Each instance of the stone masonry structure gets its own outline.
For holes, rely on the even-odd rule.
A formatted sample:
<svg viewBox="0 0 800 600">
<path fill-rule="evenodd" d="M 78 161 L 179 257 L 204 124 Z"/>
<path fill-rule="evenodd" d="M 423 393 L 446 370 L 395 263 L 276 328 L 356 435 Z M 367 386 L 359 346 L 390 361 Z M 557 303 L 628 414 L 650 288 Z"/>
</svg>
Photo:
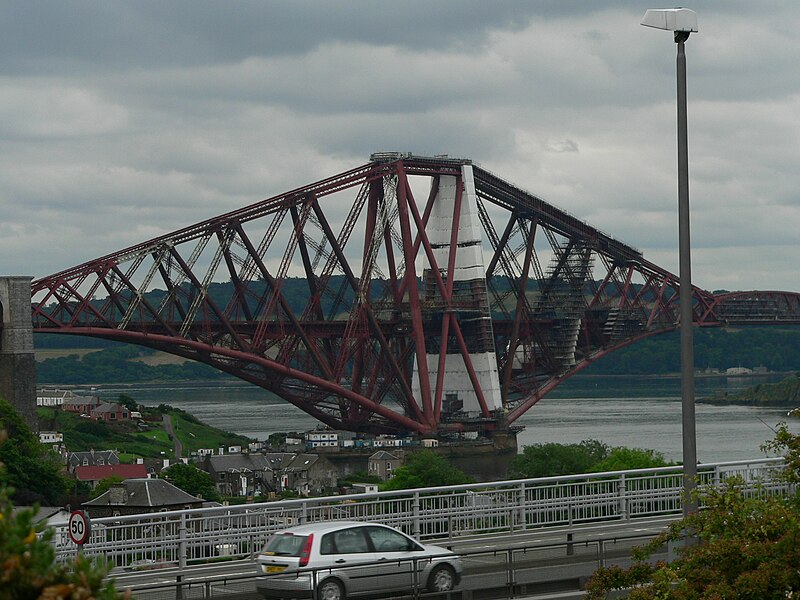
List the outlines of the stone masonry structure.
<svg viewBox="0 0 800 600">
<path fill-rule="evenodd" d="M 0 280 L 0 395 L 12 404 L 35 432 L 38 428 L 36 414 L 35 361 L 31 313 L 31 276 L 2 276 Z"/>
</svg>

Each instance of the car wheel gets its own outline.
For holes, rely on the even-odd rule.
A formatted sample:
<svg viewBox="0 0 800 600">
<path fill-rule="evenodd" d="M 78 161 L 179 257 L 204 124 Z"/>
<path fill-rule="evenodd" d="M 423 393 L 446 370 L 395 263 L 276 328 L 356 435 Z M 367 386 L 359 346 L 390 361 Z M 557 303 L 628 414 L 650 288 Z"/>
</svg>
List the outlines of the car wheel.
<svg viewBox="0 0 800 600">
<path fill-rule="evenodd" d="M 449 592 L 455 587 L 455 574 L 453 569 L 448 565 L 439 565 L 433 569 L 428 580 L 428 590 L 432 592 Z"/>
<path fill-rule="evenodd" d="M 333 579 L 327 579 L 320 584 L 317 596 L 318 600 L 345 600 L 345 593 L 344 588 L 340 581 Z"/>
</svg>

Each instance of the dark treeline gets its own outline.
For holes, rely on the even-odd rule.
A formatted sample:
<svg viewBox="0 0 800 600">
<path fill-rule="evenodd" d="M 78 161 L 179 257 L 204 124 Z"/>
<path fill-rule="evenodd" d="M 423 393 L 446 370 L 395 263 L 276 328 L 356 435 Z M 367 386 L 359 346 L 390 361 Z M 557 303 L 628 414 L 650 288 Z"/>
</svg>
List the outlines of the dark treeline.
<svg viewBox="0 0 800 600">
<path fill-rule="evenodd" d="M 695 329 L 694 336 L 695 365 L 697 369 L 725 369 L 733 367 L 765 367 L 771 371 L 788 372 L 800 369 L 800 328 L 756 327 L 734 329 L 713 328 Z M 676 373 L 680 371 L 679 333 L 675 331 L 645 339 L 617 351 L 593 364 L 584 371 L 588 374 L 659 374 Z"/>
<path fill-rule="evenodd" d="M 107 348 L 86 354 L 81 359 L 77 354 L 45 360 L 37 364 L 37 379 L 42 383 L 82 384 L 95 383 L 221 379 L 231 377 L 206 365 L 190 361 L 182 364 L 149 365 L 135 359 L 154 353 L 151 349 L 108 341 Z M 718 329 L 703 329 L 695 331 L 695 362 L 697 369 L 726 369 L 732 367 L 766 367 L 769 371 L 783 372 L 800 371 L 800 328 L 790 329 L 766 328 Z M 649 338 L 617 351 L 590 366 L 583 372 L 595 375 L 654 375 L 680 372 L 679 335 L 675 332 Z M 36 346 L 40 348 L 39 338 L 59 336 L 36 334 Z M 81 338 L 75 336 L 60 336 L 71 342 Z"/>
<path fill-rule="evenodd" d="M 44 384 L 70 384 L 74 385 L 104 383 L 126 383 L 152 381 L 206 380 L 219 379 L 231 379 L 231 376 L 202 363 L 191 361 L 179 364 L 149 365 L 135 359 L 154 353 L 152 350 L 134 345 L 109 342 L 111 346 L 98 351 L 85 354 L 81 357 L 77 354 L 47 359 L 36 364 L 37 382 Z M 63 336 L 71 339 L 77 336 Z"/>
<path fill-rule="evenodd" d="M 197 363 L 151 366 L 130 359 L 148 351 L 123 344 L 81 336 L 35 334 L 36 349 L 103 348 L 102 352 L 87 354 L 82 361 L 77 356 L 49 359 L 38 366 L 41 381 L 67 383 L 64 377 L 74 380 L 83 372 L 95 382 L 212 378 L 227 377 L 208 367 Z M 695 330 L 695 364 L 698 369 L 726 369 L 732 367 L 765 367 L 769 370 L 783 372 L 800 370 L 800 328 L 746 327 L 733 330 L 713 328 Z M 590 366 L 586 372 L 590 374 L 663 374 L 680 372 L 678 331 L 646 339 L 615 352 Z M 353 302 L 353 292 L 343 276 L 335 275 L 330 280 L 327 293 L 320 299 L 325 314 L 338 313 Z M 296 315 L 302 313 L 309 301 L 309 287 L 305 278 L 288 278 L 282 283 L 281 292 Z M 231 282 L 210 284 L 208 293 L 218 306 L 226 306 L 233 296 L 234 286 Z M 377 279 L 371 286 L 370 296 L 376 301 L 386 293 L 386 282 Z M 501 294 L 511 286 L 506 277 L 495 277 L 492 281 L 493 292 Z M 265 293 L 267 284 L 258 280 L 247 282 L 254 299 Z M 148 302 L 155 306 L 160 304 L 167 292 L 154 290 L 146 294 Z M 538 289 L 538 282 L 530 281 L 529 292 L 535 294 Z"/>
</svg>

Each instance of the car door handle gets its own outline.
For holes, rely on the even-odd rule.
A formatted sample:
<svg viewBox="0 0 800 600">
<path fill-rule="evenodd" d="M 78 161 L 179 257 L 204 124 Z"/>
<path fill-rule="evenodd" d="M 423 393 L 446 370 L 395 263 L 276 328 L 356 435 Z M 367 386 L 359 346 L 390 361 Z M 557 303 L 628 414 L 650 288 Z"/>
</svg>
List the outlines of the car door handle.
<svg viewBox="0 0 800 600">
<path fill-rule="evenodd" d="M 337 559 L 339 560 L 334 561 L 338 564 L 342 563 L 346 563 L 346 560 L 344 559 Z"/>
</svg>

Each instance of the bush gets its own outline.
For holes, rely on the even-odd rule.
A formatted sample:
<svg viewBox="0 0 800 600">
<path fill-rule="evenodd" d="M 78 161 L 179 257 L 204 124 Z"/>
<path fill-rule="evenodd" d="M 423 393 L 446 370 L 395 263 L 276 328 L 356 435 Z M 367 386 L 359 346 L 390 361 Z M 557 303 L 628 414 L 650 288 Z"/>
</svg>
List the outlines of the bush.
<svg viewBox="0 0 800 600">
<path fill-rule="evenodd" d="M 113 600 L 130 596 L 116 590 L 113 581 L 105 584 L 104 579 L 112 566 L 80 555 L 73 561 L 61 564 L 55 562 L 55 552 L 53 542 L 54 530 L 34 522 L 35 509 L 25 509 L 14 513 L 10 497 L 13 492 L 4 482 L 0 482 L 0 571 L 0 600 L 32 599 Z M 7 441 L 6 431 L 0 431 L 0 446 Z M 0 464 L 0 477 L 5 477 L 5 467 Z"/>
<path fill-rule="evenodd" d="M 672 524 L 667 530 L 648 544 L 634 552 L 635 563 L 627 569 L 616 566 L 598 569 L 587 584 L 588 599 L 596 600 L 605 599 L 612 590 L 628 590 L 630 599 L 761 599 L 792 598 L 800 589 L 800 498 L 796 491 L 787 497 L 772 497 L 744 492 L 741 480 L 730 480 L 722 490 L 711 490 L 704 497 L 704 509 Z M 783 477 L 789 482 L 800 481 L 800 437 L 790 434 L 785 425 L 780 424 L 774 440 L 764 448 L 786 454 L 786 465 Z M 676 543 L 679 548 L 678 558 L 670 563 L 651 563 L 650 557 L 668 543 Z"/>
</svg>

